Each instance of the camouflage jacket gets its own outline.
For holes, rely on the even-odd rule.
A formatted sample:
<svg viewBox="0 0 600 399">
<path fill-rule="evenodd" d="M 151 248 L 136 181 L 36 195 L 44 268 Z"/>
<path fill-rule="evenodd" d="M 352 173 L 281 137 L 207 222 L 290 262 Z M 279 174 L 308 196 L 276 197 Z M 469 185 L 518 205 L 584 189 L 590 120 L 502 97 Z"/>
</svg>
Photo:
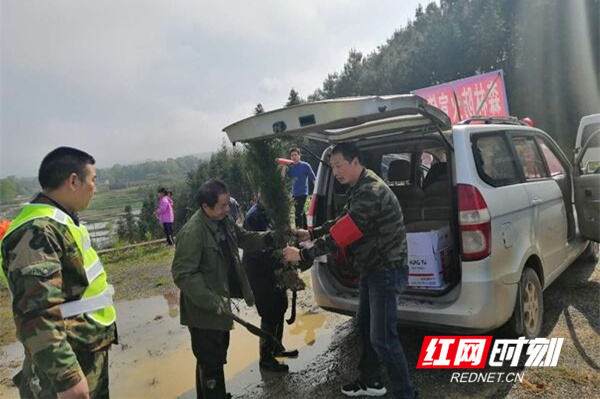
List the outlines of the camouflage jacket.
<svg viewBox="0 0 600 399">
<path fill-rule="evenodd" d="M 83 374 L 76 357 L 76 351 L 91 352 L 105 348 L 116 341 L 116 325 L 103 326 L 81 315 L 63 319 L 58 305 L 66 301 L 79 299 L 87 286 L 87 281 L 83 258 L 73 237 L 66 226 L 52 219 L 41 218 L 33 220 L 22 225 L 3 240 L 1 248 L 2 265 L 7 276 L 12 297 L 12 307 L 17 337 L 24 346 L 26 355 L 32 359 L 34 367 L 42 370 L 54 384 L 55 392 L 61 392 L 71 387 L 81 380 Z M 67 211 L 42 194 L 38 196 L 31 202 L 38 203 L 45 203 Z M 77 217 L 67 212 L 77 224 Z"/>
<path fill-rule="evenodd" d="M 361 238 L 351 244 L 347 248 L 357 270 L 364 272 L 380 269 L 387 269 L 405 267 L 407 263 L 407 250 L 406 235 L 401 208 L 397 198 L 384 181 L 372 171 L 364 168 L 356 184 L 348 189 L 347 196 L 347 202 L 341 214 L 334 220 L 326 222 L 312 232 L 312 237 L 316 239 L 313 247 L 302 249 L 301 254 L 303 259 L 313 258 L 337 250 L 337 245 L 330 233 L 330 229 L 344 216 L 349 215 L 362 234 Z"/>
</svg>

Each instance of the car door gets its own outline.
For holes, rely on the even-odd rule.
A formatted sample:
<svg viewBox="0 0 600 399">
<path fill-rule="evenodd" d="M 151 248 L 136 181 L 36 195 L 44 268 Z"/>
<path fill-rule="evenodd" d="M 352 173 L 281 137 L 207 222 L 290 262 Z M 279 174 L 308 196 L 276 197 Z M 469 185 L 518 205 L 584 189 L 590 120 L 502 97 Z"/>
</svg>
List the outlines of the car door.
<svg viewBox="0 0 600 399">
<path fill-rule="evenodd" d="M 568 229 L 566 209 L 562 191 L 557 183 L 551 176 L 543 157 L 541 150 L 533 132 L 518 131 L 512 133 L 512 140 L 523 175 L 525 188 L 529 197 L 532 211 L 531 239 L 536 244 L 538 255 L 542 258 L 545 274 L 549 276 L 559 268 L 566 259 L 568 248 L 568 242 L 567 235 Z"/>
<path fill-rule="evenodd" d="M 584 237 L 590 240 L 600 242 L 600 129 L 592 134 L 587 142 L 583 147 L 576 161 L 574 172 L 575 202 L 580 233 Z"/>
<path fill-rule="evenodd" d="M 574 200 L 572 176 L 572 168 L 566 156 L 551 138 L 538 134 L 536 138 L 545 160 L 551 177 L 558 185 L 563 195 L 563 202 L 564 200 L 567 219 L 568 241 L 571 241 L 576 236 L 574 214 Z"/>
</svg>

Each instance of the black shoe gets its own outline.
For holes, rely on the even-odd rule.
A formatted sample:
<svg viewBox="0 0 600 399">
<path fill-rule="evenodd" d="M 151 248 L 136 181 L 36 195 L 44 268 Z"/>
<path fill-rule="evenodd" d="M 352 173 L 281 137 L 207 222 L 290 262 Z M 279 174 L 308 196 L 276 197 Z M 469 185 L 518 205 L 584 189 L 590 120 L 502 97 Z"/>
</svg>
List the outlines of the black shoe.
<svg viewBox="0 0 600 399">
<path fill-rule="evenodd" d="M 353 382 L 342 386 L 341 390 L 344 395 L 352 397 L 363 396 L 370 396 L 377 397 L 385 395 L 388 392 L 381 382 L 377 381 L 369 383 L 364 383 L 358 379 Z"/>
<path fill-rule="evenodd" d="M 274 354 L 275 357 L 296 358 L 299 356 L 299 351 L 295 349 L 293 350 L 287 350 L 276 352 Z"/>
<path fill-rule="evenodd" d="M 276 359 L 272 358 L 273 359 L 264 360 L 260 360 L 259 363 L 260 368 L 267 371 L 276 372 L 288 372 L 289 370 L 289 366 L 285 364 L 278 362 Z"/>
</svg>

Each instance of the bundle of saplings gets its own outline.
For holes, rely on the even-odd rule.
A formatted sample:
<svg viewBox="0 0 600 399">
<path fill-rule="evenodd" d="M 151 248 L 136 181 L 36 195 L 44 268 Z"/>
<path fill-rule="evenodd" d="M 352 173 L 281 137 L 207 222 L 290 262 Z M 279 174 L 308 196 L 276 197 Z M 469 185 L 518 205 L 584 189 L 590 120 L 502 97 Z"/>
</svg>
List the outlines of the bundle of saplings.
<svg viewBox="0 0 600 399">
<path fill-rule="evenodd" d="M 289 182 L 282 173 L 281 167 L 274 160 L 286 152 L 286 143 L 279 139 L 273 139 L 246 143 L 248 167 L 253 185 L 260 196 L 274 231 L 274 245 L 276 249 L 273 254 L 274 259 L 280 264 L 275 273 L 280 287 L 296 291 L 304 289 L 305 285 L 298 275 L 298 268 L 303 270 L 308 268 L 311 264 L 290 264 L 283 261 L 282 254 L 282 249 L 289 245 L 297 245 L 294 222 L 293 209 L 293 202 L 290 192 Z"/>
</svg>

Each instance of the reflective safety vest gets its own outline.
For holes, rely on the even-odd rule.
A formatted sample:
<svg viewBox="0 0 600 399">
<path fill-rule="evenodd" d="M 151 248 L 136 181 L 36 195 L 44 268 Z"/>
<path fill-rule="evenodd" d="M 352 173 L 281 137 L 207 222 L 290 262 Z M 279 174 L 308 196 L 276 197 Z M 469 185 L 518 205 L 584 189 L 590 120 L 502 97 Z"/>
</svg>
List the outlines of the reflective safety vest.
<svg viewBox="0 0 600 399">
<path fill-rule="evenodd" d="M 40 218 L 50 218 L 66 226 L 74 238 L 79 249 L 83 256 L 88 285 L 80 299 L 66 302 L 59 305 L 63 318 L 67 318 L 85 313 L 90 318 L 102 325 L 108 326 L 116 321 L 116 311 L 113 305 L 114 288 L 107 281 L 107 275 L 97 254 L 91 244 L 91 239 L 85 226 L 81 224 L 77 226 L 67 214 L 54 206 L 43 204 L 27 204 L 12 222 L 3 239 L 7 237 L 20 226 L 32 220 Z M 8 287 L 8 280 L 2 267 L 2 259 L 0 255 L 0 278 Z"/>
</svg>

